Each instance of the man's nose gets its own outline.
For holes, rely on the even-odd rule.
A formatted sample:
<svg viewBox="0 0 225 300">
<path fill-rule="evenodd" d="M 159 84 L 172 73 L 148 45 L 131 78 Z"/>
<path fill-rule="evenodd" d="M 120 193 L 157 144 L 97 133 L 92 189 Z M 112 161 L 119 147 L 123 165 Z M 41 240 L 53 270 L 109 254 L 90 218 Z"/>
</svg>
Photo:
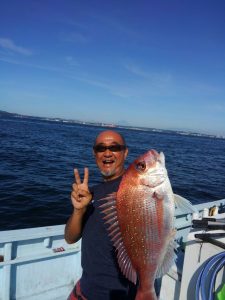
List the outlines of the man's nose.
<svg viewBox="0 0 225 300">
<path fill-rule="evenodd" d="M 112 151 L 111 151 L 107 148 L 104 153 L 105 156 L 111 156 L 112 155 Z"/>
</svg>

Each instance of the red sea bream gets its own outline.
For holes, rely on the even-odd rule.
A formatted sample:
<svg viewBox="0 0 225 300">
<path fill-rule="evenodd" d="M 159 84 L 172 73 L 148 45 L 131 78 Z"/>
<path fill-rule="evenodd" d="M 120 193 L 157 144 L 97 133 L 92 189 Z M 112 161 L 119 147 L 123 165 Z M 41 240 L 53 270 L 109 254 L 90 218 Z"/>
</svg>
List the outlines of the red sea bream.
<svg viewBox="0 0 225 300">
<path fill-rule="evenodd" d="M 158 153 L 154 150 L 150 150 L 132 163 L 126 171 L 123 176 L 117 193 L 112 194 L 105 198 L 106 203 L 101 206 L 111 239 L 116 249 L 118 262 L 122 273 L 131 281 L 136 284 L 138 280 L 138 290 L 135 300 L 153 300 L 157 299 L 154 288 L 154 284 L 155 278 L 160 277 L 168 271 L 174 262 L 176 244 L 174 240 L 176 233 L 174 223 L 174 217 L 175 205 L 174 196 L 165 166 L 165 159 L 163 153 Z M 181 206 L 191 208 L 191 204 L 185 199 L 177 197 L 181 201 Z"/>
</svg>

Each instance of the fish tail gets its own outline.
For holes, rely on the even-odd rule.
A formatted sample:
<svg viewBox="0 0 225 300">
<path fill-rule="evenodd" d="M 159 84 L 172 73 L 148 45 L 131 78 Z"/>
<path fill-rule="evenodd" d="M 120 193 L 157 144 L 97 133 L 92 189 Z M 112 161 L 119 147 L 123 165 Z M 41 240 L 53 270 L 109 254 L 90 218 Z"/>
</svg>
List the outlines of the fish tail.
<svg viewBox="0 0 225 300">
<path fill-rule="evenodd" d="M 136 300 L 156 300 L 158 299 L 155 293 L 154 289 L 149 290 L 145 291 L 143 291 L 139 289 L 138 289 L 135 299 Z"/>
</svg>

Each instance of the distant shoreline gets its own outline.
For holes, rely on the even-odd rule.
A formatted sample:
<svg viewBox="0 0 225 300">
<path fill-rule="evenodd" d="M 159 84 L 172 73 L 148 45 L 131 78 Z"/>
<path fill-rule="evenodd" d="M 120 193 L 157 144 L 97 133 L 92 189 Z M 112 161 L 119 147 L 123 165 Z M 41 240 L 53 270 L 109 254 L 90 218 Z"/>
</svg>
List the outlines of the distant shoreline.
<svg viewBox="0 0 225 300">
<path fill-rule="evenodd" d="M 207 134 L 188 131 L 182 130 L 171 130 L 163 129 L 151 128 L 134 126 L 122 125 L 118 125 L 109 123 L 97 122 L 90 122 L 77 120 L 58 118 L 52 118 L 24 115 L 15 113 L 11 113 L 4 111 L 0 111 L 0 118 L 18 118 L 22 119 L 35 120 L 51 122 L 57 122 L 69 124 L 76 124 L 81 125 L 94 126 L 108 128 L 117 128 L 134 130 L 143 131 L 157 132 L 159 133 L 176 134 L 186 136 L 204 137 L 207 138 L 225 139 L 225 136 L 219 135 Z"/>
</svg>

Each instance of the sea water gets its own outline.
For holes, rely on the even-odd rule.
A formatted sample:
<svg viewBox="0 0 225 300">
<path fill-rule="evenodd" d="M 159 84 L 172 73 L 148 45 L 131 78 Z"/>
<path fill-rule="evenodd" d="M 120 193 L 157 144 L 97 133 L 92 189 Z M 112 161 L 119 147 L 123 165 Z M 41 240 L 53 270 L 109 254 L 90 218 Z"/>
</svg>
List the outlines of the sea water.
<svg viewBox="0 0 225 300">
<path fill-rule="evenodd" d="M 79 168 L 82 177 L 84 167 L 89 167 L 89 186 L 93 185 L 101 181 L 101 177 L 95 163 L 92 151 L 93 141 L 99 132 L 106 129 L 102 127 L 61 122 L 52 122 L 22 118 L 0 118 L 0 125 L 0 224 L 0 230 L 16 229 L 61 224 L 65 223 L 72 210 L 70 199 L 71 187 L 74 180 L 73 168 Z M 124 135 L 129 149 L 129 153 L 126 163 L 126 167 L 137 157 L 152 148 L 164 152 L 169 176 L 174 192 L 186 198 L 195 204 L 225 198 L 225 139 L 220 139 L 203 136 L 182 135 L 176 132 L 137 130 L 126 128 L 114 128 Z"/>
</svg>

